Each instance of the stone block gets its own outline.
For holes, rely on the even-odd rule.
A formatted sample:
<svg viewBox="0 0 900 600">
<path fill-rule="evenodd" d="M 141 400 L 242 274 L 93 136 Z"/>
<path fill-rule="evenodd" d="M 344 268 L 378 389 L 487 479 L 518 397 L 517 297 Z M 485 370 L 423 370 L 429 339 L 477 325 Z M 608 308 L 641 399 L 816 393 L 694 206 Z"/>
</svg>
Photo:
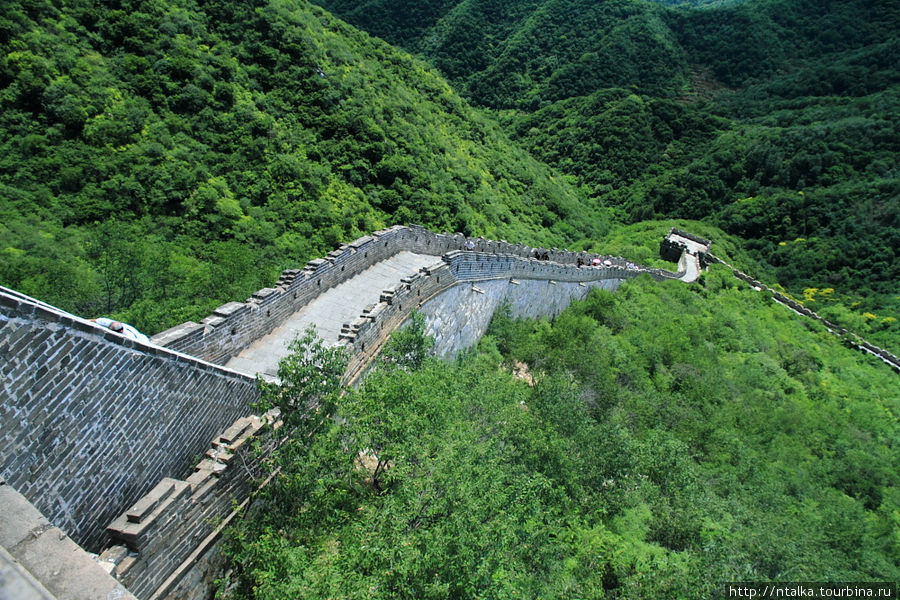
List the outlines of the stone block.
<svg viewBox="0 0 900 600">
<path fill-rule="evenodd" d="M 353 241 L 348 244 L 351 248 L 358 249 L 369 243 L 373 242 L 375 240 L 370 236 L 363 236 Z"/>
<path fill-rule="evenodd" d="M 245 303 L 235 302 L 230 302 L 217 307 L 212 314 L 227 318 L 248 309 Z"/>
<path fill-rule="evenodd" d="M 198 466 L 204 470 L 209 470 L 212 474 L 217 475 L 221 474 L 227 467 L 229 462 L 233 455 L 226 450 L 219 448 L 210 448 L 206 453 L 208 459 L 204 459 Z M 194 481 L 188 481 L 194 484 Z"/>
<path fill-rule="evenodd" d="M 113 545 L 102 552 L 98 557 L 98 563 L 106 572 L 111 573 L 123 560 L 129 556 L 129 552 L 126 546 L 120 545 Z"/>
<path fill-rule="evenodd" d="M 114 520 L 107 530 L 114 539 L 124 542 L 131 548 L 139 551 L 152 538 L 154 530 L 163 524 L 160 519 L 172 505 L 187 496 L 190 492 L 190 484 L 184 481 L 175 480 L 170 478 L 165 478 L 142 500 L 147 504 L 152 504 L 152 508 L 148 511 L 141 514 L 139 523 L 131 521 L 128 514 L 124 514 Z"/>
<path fill-rule="evenodd" d="M 53 527 L 42 513 L 38 510 L 20 494 L 9 485 L 4 483 L 0 488 L 0 510 L 4 516 L 0 521 L 0 547 L 13 548 L 23 541 Z"/>
<path fill-rule="evenodd" d="M 142 498 L 130 509 L 126 513 L 126 520 L 131 523 L 141 523 L 159 503 L 163 501 L 171 495 L 175 489 L 173 480 L 164 480 L 157 485 L 153 490 Z"/>
<path fill-rule="evenodd" d="M 159 333 L 150 338 L 150 341 L 159 346 L 169 346 L 182 339 L 196 334 L 203 331 L 204 326 L 192 321 L 188 321 Z"/>
<path fill-rule="evenodd" d="M 331 265 L 330 262 L 322 258 L 318 258 L 310 260 L 307 264 L 306 268 L 311 270 L 316 271 L 320 269 Z"/>
<path fill-rule="evenodd" d="M 214 329 L 219 327 L 227 321 L 226 317 L 220 316 L 212 315 L 204 318 L 201 322 L 206 326 Z"/>
<path fill-rule="evenodd" d="M 4 515 L 0 522 L 0 545 L 10 551 L 0 549 L 0 564 L 9 564 L 10 559 L 48 592 L 49 596 L 35 596 L 35 598 L 55 598 L 77 600 L 89 600 L 111 597 L 107 594 L 117 593 L 116 598 L 134 600 L 134 596 L 129 593 L 83 550 L 59 529 L 50 525 L 48 520 L 21 494 L 6 484 L 0 486 L 0 507 Z M 1 592 L 10 592 L 5 583 Z M 28 598 L 16 594 L 16 598 Z"/>
<path fill-rule="evenodd" d="M 263 288 L 252 294 L 252 298 L 258 301 L 264 301 L 277 294 L 278 290 L 274 288 Z"/>
<path fill-rule="evenodd" d="M 224 432 L 219 437 L 220 440 L 228 444 L 233 442 L 246 431 L 252 428 L 252 423 L 250 417 L 243 417 L 238 420 Z"/>
</svg>

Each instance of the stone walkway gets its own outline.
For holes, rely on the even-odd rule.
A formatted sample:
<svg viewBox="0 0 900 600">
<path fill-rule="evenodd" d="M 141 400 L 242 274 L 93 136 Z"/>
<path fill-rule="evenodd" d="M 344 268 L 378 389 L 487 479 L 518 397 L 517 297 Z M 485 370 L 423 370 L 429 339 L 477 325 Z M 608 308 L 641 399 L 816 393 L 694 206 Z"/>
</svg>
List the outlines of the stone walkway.
<svg viewBox="0 0 900 600">
<path fill-rule="evenodd" d="M 696 281 L 699 277 L 701 272 L 701 267 L 699 259 L 697 255 L 684 252 L 679 262 L 679 272 L 684 271 L 684 275 L 679 280 L 689 283 Z"/>
<path fill-rule="evenodd" d="M 329 345 L 336 344 L 343 324 L 355 320 L 362 312 L 365 307 L 379 301 L 382 290 L 400 283 L 401 278 L 415 274 L 422 267 L 440 262 L 440 257 L 403 251 L 390 258 L 376 264 L 354 277 L 327 290 L 289 318 L 269 334 L 257 340 L 225 364 L 229 368 L 252 375 L 260 374 L 267 379 L 275 379 L 279 360 L 288 354 L 287 344 L 304 332 L 309 325 L 314 325 L 320 338 Z"/>
</svg>

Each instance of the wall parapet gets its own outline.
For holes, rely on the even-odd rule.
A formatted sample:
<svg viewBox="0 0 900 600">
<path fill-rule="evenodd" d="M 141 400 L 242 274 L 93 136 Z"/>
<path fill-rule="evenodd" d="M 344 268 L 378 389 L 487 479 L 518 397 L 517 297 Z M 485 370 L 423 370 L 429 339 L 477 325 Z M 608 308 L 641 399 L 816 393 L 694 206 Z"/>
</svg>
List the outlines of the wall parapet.
<svg viewBox="0 0 900 600">
<path fill-rule="evenodd" d="M 274 287 L 260 289 L 244 302 L 229 302 L 219 307 L 199 323 L 187 322 L 153 336 L 154 343 L 196 356 L 213 363 L 223 364 L 257 339 L 270 332 L 288 317 L 326 290 L 406 248 L 411 232 L 409 227 L 395 226 L 343 245 L 326 256 L 309 261 L 303 269 L 284 270 Z"/>
<path fill-rule="evenodd" d="M 619 257 L 604 259 L 609 265 L 596 266 L 578 265 L 578 259 L 588 263 L 591 256 L 584 257 L 579 253 L 559 253 L 560 260 L 569 260 L 568 264 L 547 260 L 537 260 L 532 257 L 534 249 L 522 247 L 517 254 L 479 251 L 477 244 L 475 250 L 451 250 L 433 264 L 422 268 L 416 273 L 401 279 L 398 284 L 382 291 L 379 302 L 369 306 L 353 322 L 343 324 L 338 344 L 347 348 L 351 358 L 345 377 L 348 382 L 355 381 L 378 352 L 391 333 L 409 318 L 410 314 L 436 295 L 454 286 L 470 284 L 480 281 L 503 279 L 512 280 L 540 280 L 579 283 L 613 280 L 620 281 L 646 274 L 658 280 L 673 278 L 674 274 L 662 270 L 639 267 Z M 490 244 L 491 250 L 499 250 L 501 246 Z"/>
<path fill-rule="evenodd" d="M 163 475 L 186 472 L 192 457 L 203 452 L 202 439 L 214 436 L 225 424 L 249 413 L 249 405 L 259 398 L 254 378 L 172 350 L 133 340 L 11 290 L 0 288 L 0 365 L 6 381 L 0 392 L 0 474 L 53 522 L 89 551 L 102 547 L 108 522 Z"/>
<path fill-rule="evenodd" d="M 205 552 L 204 543 L 211 544 L 223 520 L 233 512 L 233 504 L 247 500 L 255 483 L 265 474 L 260 460 L 275 444 L 275 436 L 266 438 L 266 445 L 257 452 L 250 451 L 251 442 L 266 425 L 277 431 L 281 424 L 278 412 L 275 408 L 261 417 L 252 415 L 238 419 L 227 429 L 213 439 L 203 459 L 195 466 L 192 474 L 184 480 L 164 477 L 156 486 L 110 524 L 107 530 L 116 544 L 104 550 L 99 559 L 112 565 L 112 574 L 141 600 L 167 597 L 178 580 L 172 572 L 182 572 L 192 566 L 193 558 Z"/>
<path fill-rule="evenodd" d="M 549 272 L 551 264 L 575 267 L 578 263 L 589 264 L 595 257 L 612 266 L 647 272 L 656 279 L 678 278 L 674 274 L 658 269 L 647 269 L 633 265 L 618 257 L 549 248 L 542 248 L 482 238 L 468 238 L 462 234 L 434 233 L 418 225 L 402 226 L 398 225 L 360 238 L 341 246 L 324 257 L 311 260 L 303 269 L 288 269 L 283 272 L 274 287 L 260 289 L 244 302 L 228 302 L 199 322 L 186 322 L 153 336 L 154 343 L 222 365 L 257 339 L 269 333 L 287 318 L 328 289 L 360 273 L 373 265 L 402 251 L 437 256 L 467 250 L 480 255 L 516 257 L 528 261 L 534 273 L 541 269 Z M 522 272 L 528 269 L 520 265 Z"/>
<path fill-rule="evenodd" d="M 708 254 L 711 263 L 724 265 L 732 271 L 733 276 L 749 284 L 757 290 L 771 294 L 774 300 L 799 314 L 820 322 L 830 331 L 841 338 L 846 345 L 853 347 L 865 353 L 871 354 L 896 370 L 900 372 L 900 358 L 884 349 L 874 345 L 863 338 L 843 327 L 829 321 L 791 297 L 767 285 L 739 270 L 734 268 L 730 264 L 714 255 Z"/>
</svg>

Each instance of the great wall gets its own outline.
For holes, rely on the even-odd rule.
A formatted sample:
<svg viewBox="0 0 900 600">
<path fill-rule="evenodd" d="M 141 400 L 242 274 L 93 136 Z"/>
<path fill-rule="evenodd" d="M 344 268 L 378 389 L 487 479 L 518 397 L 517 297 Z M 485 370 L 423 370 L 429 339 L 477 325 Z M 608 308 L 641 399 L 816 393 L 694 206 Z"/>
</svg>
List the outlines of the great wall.
<svg viewBox="0 0 900 600">
<path fill-rule="evenodd" d="M 278 359 L 286 354 L 285 343 L 311 323 L 326 343 L 346 347 L 350 357 L 346 383 L 357 380 L 391 334 L 416 310 L 424 312 L 438 355 L 450 355 L 478 341 L 500 303 L 508 303 L 515 317 L 552 317 L 595 286 L 613 290 L 626 280 L 646 273 L 655 279 L 695 280 L 706 263 L 720 261 L 708 253 L 709 241 L 673 229 L 660 246 L 663 256 L 679 262 L 679 273 L 641 267 L 618 258 L 431 232 L 420 227 L 396 226 L 349 243 L 300 269 L 287 270 L 273 287 L 261 289 L 246 301 L 225 304 L 199 323 L 188 322 L 154 336 L 149 344 L 134 341 L 9 289 L 0 288 L 0 367 L 4 376 L 0 427 L 0 593 L 9 590 L 14 598 L 137 598 L 141 599 L 208 598 L 223 562 L 216 549 L 219 533 L 234 515 L 234 504 L 245 502 L 262 472 L 246 443 L 266 421 L 278 426 L 277 413 L 253 416 L 249 407 L 258 396 L 255 376 L 275 379 Z"/>
</svg>

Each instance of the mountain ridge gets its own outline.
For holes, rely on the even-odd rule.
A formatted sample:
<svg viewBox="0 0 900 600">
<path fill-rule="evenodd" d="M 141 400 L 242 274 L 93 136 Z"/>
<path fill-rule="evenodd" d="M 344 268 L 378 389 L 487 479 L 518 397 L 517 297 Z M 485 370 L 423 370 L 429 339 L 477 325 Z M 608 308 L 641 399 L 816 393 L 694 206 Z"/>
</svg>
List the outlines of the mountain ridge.
<svg viewBox="0 0 900 600">
<path fill-rule="evenodd" d="M 666 218 L 704 219 L 744 238 L 754 257 L 773 266 L 778 280 L 799 297 L 805 289 L 834 288 L 845 306 L 856 306 L 857 315 L 876 315 L 878 324 L 900 312 L 897 292 L 900 228 L 893 215 L 900 213 L 900 150 L 891 124 L 899 119 L 900 72 L 889 58 L 900 51 L 895 33 L 900 17 L 894 5 L 862 1 L 814 3 L 806 0 L 758 0 L 700 10 L 621 0 L 596 4 L 573 0 L 536 0 L 524 6 L 471 0 L 454 4 L 433 26 L 405 44 L 441 68 L 461 94 L 492 111 L 512 137 L 535 156 L 576 179 L 599 205 L 610 207 L 621 222 Z M 393 11 L 393 3 L 371 0 L 352 15 L 363 28 Z M 882 342 L 895 347 L 898 333 L 892 326 L 873 325 Z"/>
<path fill-rule="evenodd" d="M 4 252 L 0 281 L 69 310 L 113 313 L 151 332 L 205 313 L 226 299 L 252 291 L 286 267 L 300 265 L 350 239 L 388 224 L 411 222 L 469 234 L 528 239 L 532 244 L 557 245 L 606 232 L 606 212 L 588 201 L 580 190 L 512 144 L 493 122 L 468 106 L 424 63 L 338 21 L 319 8 L 303 2 L 204 3 L 157 0 L 146 2 L 110 2 L 102 12 L 91 2 L 71 2 L 63 12 L 47 1 L 4 11 L 0 138 L 0 184 L 5 194 L 0 242 Z"/>
</svg>

